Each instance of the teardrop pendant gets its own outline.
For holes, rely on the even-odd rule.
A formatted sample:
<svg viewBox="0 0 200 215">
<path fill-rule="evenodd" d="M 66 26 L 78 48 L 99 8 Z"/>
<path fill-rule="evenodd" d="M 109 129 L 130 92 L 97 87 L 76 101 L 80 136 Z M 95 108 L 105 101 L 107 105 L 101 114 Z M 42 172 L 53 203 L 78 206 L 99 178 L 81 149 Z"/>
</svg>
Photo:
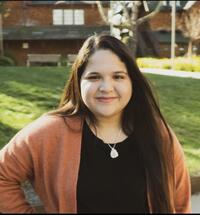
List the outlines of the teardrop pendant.
<svg viewBox="0 0 200 215">
<path fill-rule="evenodd" d="M 111 158 L 116 158 L 120 155 L 119 154 L 116 149 L 112 148 L 110 154 Z"/>
</svg>

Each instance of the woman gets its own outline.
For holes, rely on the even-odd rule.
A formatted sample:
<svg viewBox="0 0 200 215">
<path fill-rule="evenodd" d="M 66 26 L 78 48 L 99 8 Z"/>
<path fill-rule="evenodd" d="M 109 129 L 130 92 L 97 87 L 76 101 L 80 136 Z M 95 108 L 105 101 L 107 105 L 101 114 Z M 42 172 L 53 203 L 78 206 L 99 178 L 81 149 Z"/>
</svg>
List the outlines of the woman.
<svg viewBox="0 0 200 215">
<path fill-rule="evenodd" d="M 31 183 L 43 203 L 45 212 L 70 213 L 174 213 L 186 213 L 191 212 L 190 197 L 190 184 L 188 171 L 185 164 L 183 151 L 174 133 L 167 125 L 157 105 L 149 85 L 132 58 L 129 50 L 124 44 L 114 37 L 107 35 L 96 35 L 88 38 L 83 45 L 78 54 L 77 58 L 72 67 L 72 72 L 66 87 L 58 109 L 41 117 L 23 129 L 1 150 L 0 159 L 0 194 L 1 198 L 0 207 L 0 212 L 35 212 L 35 209 L 26 202 L 22 191 L 19 184 L 28 179 Z"/>
</svg>

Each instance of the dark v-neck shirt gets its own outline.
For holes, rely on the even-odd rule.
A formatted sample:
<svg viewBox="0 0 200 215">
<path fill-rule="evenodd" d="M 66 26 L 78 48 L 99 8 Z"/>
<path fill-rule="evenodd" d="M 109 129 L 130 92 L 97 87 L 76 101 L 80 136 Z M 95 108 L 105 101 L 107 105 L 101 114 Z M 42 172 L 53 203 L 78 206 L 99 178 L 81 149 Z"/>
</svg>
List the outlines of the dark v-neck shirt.
<svg viewBox="0 0 200 215">
<path fill-rule="evenodd" d="M 138 155 L 134 138 L 130 137 L 119 143 L 115 147 L 119 154 L 119 157 L 115 158 L 110 157 L 110 147 L 93 134 L 86 122 L 84 122 L 83 131 L 81 153 L 81 158 L 78 181 L 77 188 L 77 209 L 78 213 L 148 213 L 148 208 L 146 186 L 145 174 Z"/>
</svg>

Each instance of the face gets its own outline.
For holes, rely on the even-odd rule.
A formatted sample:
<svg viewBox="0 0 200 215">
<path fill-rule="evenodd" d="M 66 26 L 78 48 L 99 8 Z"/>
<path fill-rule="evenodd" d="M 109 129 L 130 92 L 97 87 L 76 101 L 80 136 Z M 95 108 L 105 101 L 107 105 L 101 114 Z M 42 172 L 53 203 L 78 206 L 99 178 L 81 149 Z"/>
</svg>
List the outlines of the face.
<svg viewBox="0 0 200 215">
<path fill-rule="evenodd" d="M 81 86 L 81 95 L 83 101 L 90 111 L 94 114 L 97 119 L 104 118 L 112 118 L 121 117 L 123 110 L 128 103 L 132 95 L 132 83 L 125 65 L 119 58 L 116 54 L 109 50 L 97 50 L 94 54 L 90 56 L 88 63 L 82 75 L 80 84 Z"/>
</svg>

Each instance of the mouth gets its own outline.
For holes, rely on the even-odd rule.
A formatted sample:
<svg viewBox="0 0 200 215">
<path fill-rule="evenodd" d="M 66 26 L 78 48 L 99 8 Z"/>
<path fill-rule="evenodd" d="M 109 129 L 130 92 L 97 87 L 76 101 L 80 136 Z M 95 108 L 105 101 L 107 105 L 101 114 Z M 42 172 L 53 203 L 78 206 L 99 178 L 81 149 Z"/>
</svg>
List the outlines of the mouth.
<svg viewBox="0 0 200 215">
<path fill-rule="evenodd" d="M 119 97 L 97 97 L 97 99 L 96 97 L 97 101 L 105 103 L 109 103 L 117 99 Z"/>
</svg>

